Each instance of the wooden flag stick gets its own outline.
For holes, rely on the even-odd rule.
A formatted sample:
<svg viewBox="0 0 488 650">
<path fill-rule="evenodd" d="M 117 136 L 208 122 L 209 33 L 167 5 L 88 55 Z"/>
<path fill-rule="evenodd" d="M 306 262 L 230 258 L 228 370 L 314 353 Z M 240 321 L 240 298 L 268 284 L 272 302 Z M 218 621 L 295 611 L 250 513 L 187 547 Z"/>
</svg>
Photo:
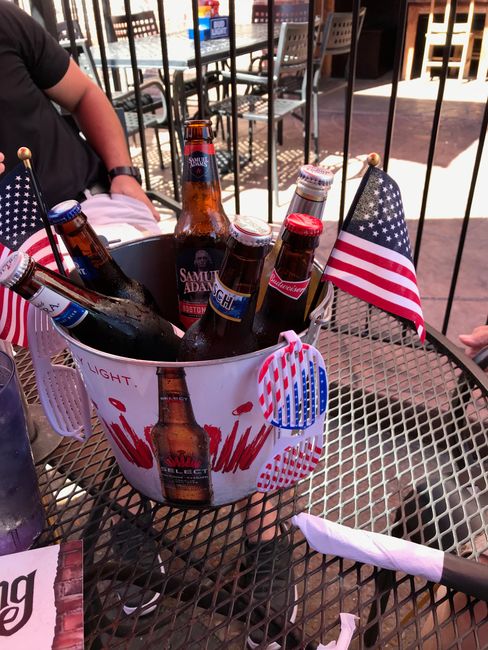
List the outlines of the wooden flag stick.
<svg viewBox="0 0 488 650">
<path fill-rule="evenodd" d="M 22 147 L 18 149 L 17 155 L 29 172 L 34 192 L 36 196 L 43 225 L 53 252 L 54 257 L 60 274 L 66 276 L 61 256 L 47 216 L 48 210 L 41 193 L 31 164 L 32 154 L 29 148 L 25 147 Z"/>
</svg>

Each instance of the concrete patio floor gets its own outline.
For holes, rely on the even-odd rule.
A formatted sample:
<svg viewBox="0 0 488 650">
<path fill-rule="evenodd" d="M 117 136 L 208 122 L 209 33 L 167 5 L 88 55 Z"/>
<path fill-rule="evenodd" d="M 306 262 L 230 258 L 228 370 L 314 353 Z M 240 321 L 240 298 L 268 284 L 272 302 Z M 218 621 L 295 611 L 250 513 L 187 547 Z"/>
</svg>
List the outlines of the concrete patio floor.
<svg viewBox="0 0 488 650">
<path fill-rule="evenodd" d="M 417 272 L 426 322 L 440 330 L 442 326 L 476 153 L 488 87 L 488 83 L 447 81 L 426 209 L 426 216 Z M 411 240 L 415 241 L 426 175 L 426 164 L 439 82 L 414 80 L 399 83 L 396 117 L 388 171 L 400 186 Z M 467 332 L 486 321 L 488 310 L 488 270 L 487 265 L 488 235 L 488 153 L 485 146 L 471 209 L 471 216 L 447 336 L 456 343 L 458 334 Z M 345 206 L 347 212 L 367 165 L 366 159 L 369 152 L 376 151 L 383 155 L 391 86 L 389 78 L 374 80 L 357 80 L 354 99 Z M 325 263 L 336 236 L 341 194 L 345 96 L 343 88 L 321 97 L 319 101 L 320 141 L 320 162 L 333 168 L 335 177 L 325 210 L 325 231 L 318 255 L 320 264 Z M 267 179 L 266 124 L 255 127 L 254 161 L 241 170 L 240 185 L 241 213 L 267 219 Z M 278 167 L 280 194 L 279 205 L 274 208 L 274 232 L 278 230 L 294 190 L 298 168 L 303 162 L 302 126 L 290 117 L 284 124 L 284 145 L 278 148 Z M 159 170 L 156 151 L 151 146 L 150 155 L 153 188 L 171 194 L 170 152 L 168 144 L 164 145 L 166 170 Z M 224 206 L 229 216 L 235 213 L 233 174 L 221 178 Z M 162 214 L 162 232 L 171 232 L 175 222 L 172 214 Z M 247 143 L 247 126 L 243 122 L 240 126 L 240 149 L 245 155 Z M 224 148 L 225 144 L 219 137 L 215 145 Z"/>
</svg>

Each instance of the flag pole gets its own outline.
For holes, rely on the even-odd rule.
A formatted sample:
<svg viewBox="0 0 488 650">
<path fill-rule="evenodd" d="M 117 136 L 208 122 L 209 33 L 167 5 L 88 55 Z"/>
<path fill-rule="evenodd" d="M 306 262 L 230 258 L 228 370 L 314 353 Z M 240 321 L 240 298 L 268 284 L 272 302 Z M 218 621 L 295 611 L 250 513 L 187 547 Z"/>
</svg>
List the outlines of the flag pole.
<svg viewBox="0 0 488 650">
<path fill-rule="evenodd" d="M 17 152 L 17 157 L 21 160 L 28 171 L 32 182 L 32 186 L 39 206 L 39 210 L 43 224 L 45 230 L 60 274 L 66 276 L 61 256 L 47 216 L 48 211 L 37 182 L 31 162 L 32 157 L 32 153 L 30 149 L 26 147 L 20 147 Z"/>
</svg>

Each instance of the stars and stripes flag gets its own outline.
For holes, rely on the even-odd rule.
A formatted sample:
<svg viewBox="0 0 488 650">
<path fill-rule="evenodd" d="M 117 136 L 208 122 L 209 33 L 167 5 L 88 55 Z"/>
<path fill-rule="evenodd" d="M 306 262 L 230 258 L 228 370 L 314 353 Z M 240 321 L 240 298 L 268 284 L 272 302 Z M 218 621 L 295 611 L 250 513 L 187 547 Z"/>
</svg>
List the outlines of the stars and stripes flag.
<svg viewBox="0 0 488 650">
<path fill-rule="evenodd" d="M 29 170 L 21 163 L 0 180 L 0 266 L 13 250 L 21 250 L 33 257 L 39 263 L 52 269 L 56 269 L 55 259 L 42 220 L 40 210 L 33 187 Z M 30 305 L 16 293 L 0 286 L 0 338 L 17 345 L 27 347 L 27 315 Z"/>
<path fill-rule="evenodd" d="M 386 311 L 413 322 L 421 341 L 425 341 L 425 327 L 417 281 L 399 187 L 389 175 L 376 167 L 370 166 L 363 179 L 327 263 L 322 280 L 328 280 L 346 292 Z"/>
</svg>

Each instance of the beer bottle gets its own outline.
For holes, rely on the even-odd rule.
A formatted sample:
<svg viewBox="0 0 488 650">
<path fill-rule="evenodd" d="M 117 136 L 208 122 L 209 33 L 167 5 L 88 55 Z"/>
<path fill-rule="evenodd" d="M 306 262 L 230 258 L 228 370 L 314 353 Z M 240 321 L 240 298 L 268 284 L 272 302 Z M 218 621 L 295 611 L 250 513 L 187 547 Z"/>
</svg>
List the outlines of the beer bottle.
<svg viewBox="0 0 488 650">
<path fill-rule="evenodd" d="M 43 310 L 58 324 L 68 329 L 73 336 L 83 343 L 97 349 L 115 355 L 137 359 L 160 361 L 175 361 L 180 341 L 171 324 L 146 306 L 125 299 L 110 297 L 78 286 L 68 279 L 38 264 L 24 252 L 16 251 L 10 255 L 0 268 L 0 284 L 14 291 L 37 307 Z"/>
<path fill-rule="evenodd" d="M 58 204 L 49 211 L 48 217 L 50 222 L 61 237 L 72 259 L 84 285 L 88 288 L 106 295 L 128 299 L 147 306 L 159 313 L 159 309 L 152 295 L 144 285 L 126 275 L 102 243 L 89 223 L 79 203 L 73 200 L 69 200 Z"/>
<path fill-rule="evenodd" d="M 328 193 L 333 181 L 333 175 L 330 169 L 326 167 L 307 164 L 301 167 L 298 175 L 296 188 L 288 209 L 286 216 L 294 213 L 305 214 L 321 219 L 323 218 L 323 213 Z M 281 239 L 284 229 L 283 223 L 275 243 L 265 261 L 260 286 L 258 301 L 258 309 L 261 307 L 271 274 L 275 266 L 279 251 L 281 247 Z"/>
<path fill-rule="evenodd" d="M 221 203 L 221 194 L 210 120 L 190 120 L 185 123 L 185 136 L 182 199 L 182 210 L 175 228 L 177 289 L 180 321 L 186 329 L 201 317 L 205 311 L 215 277 L 222 264 L 229 228 L 229 222 Z"/>
<path fill-rule="evenodd" d="M 159 367 L 157 371 L 158 379 L 159 419 L 151 431 L 151 438 L 159 461 L 160 473 L 163 495 L 169 502 L 200 505 L 207 505 L 211 503 L 212 495 L 210 473 L 209 441 L 205 430 L 196 423 L 185 377 L 185 370 L 181 367 Z"/>
<path fill-rule="evenodd" d="M 226 252 L 221 271 L 217 274 L 204 316 L 187 330 L 181 342 L 179 359 L 188 361 L 223 358 L 247 353 L 256 350 L 258 346 L 256 338 L 252 331 L 252 324 L 254 317 L 260 276 L 264 259 L 271 240 L 271 229 L 265 222 L 238 216 L 231 225 Z"/>
<path fill-rule="evenodd" d="M 310 281 L 315 250 L 318 245 L 323 226 L 322 222 L 317 218 L 301 214 L 289 214 L 285 220 L 281 246 L 274 269 L 271 275 L 266 293 L 261 308 L 255 317 L 253 331 L 257 337 L 260 349 L 277 343 L 280 332 L 292 329 L 299 333 L 305 328 L 305 309 Z"/>
</svg>

